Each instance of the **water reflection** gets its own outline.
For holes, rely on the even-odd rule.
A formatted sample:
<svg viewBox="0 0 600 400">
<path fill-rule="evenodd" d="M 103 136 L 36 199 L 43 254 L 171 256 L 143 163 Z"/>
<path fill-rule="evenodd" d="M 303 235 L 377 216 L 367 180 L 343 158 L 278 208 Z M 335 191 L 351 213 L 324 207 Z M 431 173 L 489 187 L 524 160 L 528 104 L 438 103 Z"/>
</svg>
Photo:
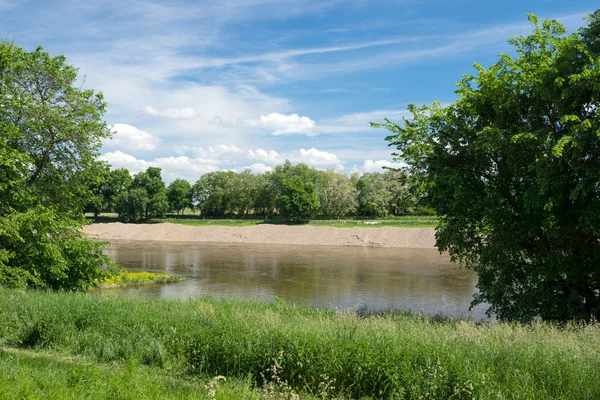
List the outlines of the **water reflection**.
<svg viewBox="0 0 600 400">
<path fill-rule="evenodd" d="M 386 248 L 264 245 L 114 241 L 106 251 L 120 265 L 129 269 L 157 271 L 185 275 L 188 279 L 182 283 L 123 290 L 130 293 L 143 293 L 151 296 L 185 298 L 205 295 L 226 296 L 268 301 L 277 296 L 287 300 L 322 306 L 348 307 L 359 306 L 374 310 L 398 309 L 422 312 L 427 315 L 441 314 L 456 317 L 481 319 L 485 309 L 482 305 L 469 313 L 468 309 L 475 289 L 475 274 L 451 263 L 446 255 L 441 255 L 434 249 L 402 249 Z"/>
</svg>

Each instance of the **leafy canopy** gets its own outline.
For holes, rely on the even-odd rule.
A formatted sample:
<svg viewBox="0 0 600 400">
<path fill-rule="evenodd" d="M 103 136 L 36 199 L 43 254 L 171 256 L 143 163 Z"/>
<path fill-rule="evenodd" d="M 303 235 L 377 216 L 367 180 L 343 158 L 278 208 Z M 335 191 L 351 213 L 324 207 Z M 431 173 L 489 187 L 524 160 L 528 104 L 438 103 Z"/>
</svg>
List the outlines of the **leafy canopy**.
<svg viewBox="0 0 600 400">
<path fill-rule="evenodd" d="M 92 200 L 91 183 L 103 168 L 96 158 L 101 141 L 111 135 L 102 117 L 106 106 L 101 94 L 72 86 L 77 78 L 77 70 L 61 56 L 52 57 L 40 48 L 30 53 L 13 44 L 0 42 L 0 285 L 70 290 L 85 290 L 104 274 L 102 267 L 111 263 L 102 253 L 100 243 L 88 241 L 78 229 L 83 225 L 83 207 Z"/>
<path fill-rule="evenodd" d="M 407 163 L 411 174 L 422 177 L 420 191 L 426 192 L 441 217 L 436 235 L 438 248 L 478 273 L 478 292 L 472 304 L 489 303 L 489 311 L 501 318 L 525 321 L 535 317 L 557 320 L 600 318 L 600 149 L 600 51 L 599 40 L 600 12 L 596 12 L 588 18 L 589 26 L 570 36 L 557 21 L 539 21 L 534 15 L 529 16 L 534 32 L 510 40 L 516 51 L 516 56 L 501 55 L 499 61 L 488 68 L 475 64 L 477 75 L 466 75 L 458 85 L 458 100 L 446 108 L 437 103 L 423 107 L 409 106 L 412 117 L 399 126 L 388 120 L 382 125 L 392 133 L 387 139 L 398 151 L 393 155 Z"/>
<path fill-rule="evenodd" d="M 116 198 L 115 211 L 119 214 L 119 218 L 128 222 L 138 222 L 142 220 L 148 221 L 152 218 L 158 218 L 163 217 L 168 210 L 169 206 L 166 187 L 161 175 L 161 169 L 156 167 L 149 167 L 145 172 L 141 172 L 135 175 L 130 185 L 126 186 L 126 183 L 121 179 L 117 179 L 122 185 Z M 118 177 L 123 177 L 124 172 L 120 172 Z"/>
<path fill-rule="evenodd" d="M 283 181 L 281 199 L 280 197 L 281 207 L 281 215 L 292 221 L 296 221 L 301 222 L 309 220 L 312 216 L 316 214 L 319 209 L 319 198 L 313 183 L 305 181 L 301 176 L 295 176 Z"/>
<path fill-rule="evenodd" d="M 169 209 L 177 212 L 177 214 L 184 211 L 187 208 L 193 208 L 192 197 L 192 188 L 189 182 L 183 179 L 176 179 L 168 186 L 167 191 L 167 197 L 169 205 Z"/>
</svg>

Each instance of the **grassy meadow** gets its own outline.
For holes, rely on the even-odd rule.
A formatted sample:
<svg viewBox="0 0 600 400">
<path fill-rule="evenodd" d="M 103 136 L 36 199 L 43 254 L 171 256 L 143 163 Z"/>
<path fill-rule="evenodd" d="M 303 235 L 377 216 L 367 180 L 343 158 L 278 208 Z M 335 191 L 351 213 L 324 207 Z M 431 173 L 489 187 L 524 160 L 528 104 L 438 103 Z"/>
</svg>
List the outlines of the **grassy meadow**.
<svg viewBox="0 0 600 400">
<path fill-rule="evenodd" d="M 317 226 L 327 226 L 339 228 L 366 227 L 372 228 L 383 227 L 435 227 L 437 223 L 437 217 L 433 216 L 400 216 L 388 219 L 313 219 L 304 225 Z M 289 224 L 289 222 L 281 219 L 246 218 L 228 219 L 203 217 L 190 212 L 179 216 L 169 214 L 166 218 L 156 219 L 152 220 L 153 223 L 160 223 L 165 222 L 193 226 L 231 226 L 236 227 L 251 226 L 263 224 Z M 87 213 L 86 218 L 91 221 L 96 221 L 101 223 L 114 222 L 118 222 L 118 216 L 114 213 L 102 213 L 96 218 L 91 214 Z"/>
<path fill-rule="evenodd" d="M 269 303 L 209 299 L 182 301 L 111 295 L 54 293 L 0 289 L 0 398 L 22 397 L 87 398 L 304 398 L 511 399 L 600 399 L 600 325 L 571 325 L 559 326 L 538 322 L 528 326 L 504 323 L 475 324 L 463 321 L 440 321 L 399 313 L 363 316 L 351 311 L 327 310 L 294 305 L 279 300 Z"/>
</svg>

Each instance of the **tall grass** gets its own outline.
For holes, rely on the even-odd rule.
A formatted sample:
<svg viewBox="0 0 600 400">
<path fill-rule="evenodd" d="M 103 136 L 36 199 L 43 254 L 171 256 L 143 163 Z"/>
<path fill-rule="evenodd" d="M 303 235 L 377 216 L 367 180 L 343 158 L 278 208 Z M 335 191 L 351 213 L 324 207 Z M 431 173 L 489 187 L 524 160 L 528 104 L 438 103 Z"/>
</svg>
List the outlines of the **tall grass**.
<svg viewBox="0 0 600 400">
<path fill-rule="evenodd" d="M 439 322 L 417 316 L 398 314 L 362 317 L 352 312 L 308 308 L 282 302 L 264 303 L 207 299 L 183 301 L 96 295 L 35 293 L 0 289 L 0 346 L 17 347 L 80 356 L 99 362 L 133 362 L 159 369 L 169 374 L 210 378 L 221 374 L 229 378 L 250 379 L 257 387 L 288 386 L 290 390 L 318 397 L 377 398 L 519 398 L 532 399 L 555 398 L 600 399 L 600 325 L 569 325 L 561 327 L 542 323 L 525 326 L 503 323 L 481 324 L 456 321 Z"/>
<path fill-rule="evenodd" d="M 259 398 L 260 393 L 247 382 L 238 380 L 219 382 L 213 397 L 209 393 L 210 382 L 206 380 L 186 380 L 164 375 L 163 371 L 142 366 L 130 362 L 107 366 L 57 356 L 53 354 L 22 351 L 0 351 L 0 399 L 95 399 L 129 399 L 133 400 L 144 399 L 158 399 L 209 398 L 242 400 Z"/>
</svg>

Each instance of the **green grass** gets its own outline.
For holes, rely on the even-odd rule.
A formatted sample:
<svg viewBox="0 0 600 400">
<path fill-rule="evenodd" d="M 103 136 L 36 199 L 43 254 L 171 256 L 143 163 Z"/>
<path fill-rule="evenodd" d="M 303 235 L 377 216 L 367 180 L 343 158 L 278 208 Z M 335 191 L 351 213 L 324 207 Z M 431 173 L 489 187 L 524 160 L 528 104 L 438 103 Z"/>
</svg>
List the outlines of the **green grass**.
<svg viewBox="0 0 600 400">
<path fill-rule="evenodd" d="M 318 226 L 327 226 L 339 228 L 366 227 L 407 227 L 411 228 L 422 227 L 435 227 L 437 223 L 437 217 L 433 216 L 399 216 L 392 219 L 315 219 L 303 225 Z M 286 224 L 299 225 L 296 223 L 289 223 L 288 221 L 277 219 L 254 219 L 250 218 L 246 219 L 212 219 L 190 214 L 179 217 L 173 216 L 162 219 L 151 221 L 157 223 L 165 222 L 193 226 L 232 226 L 236 227 L 251 226 L 263 224 Z M 118 222 L 117 215 L 113 213 L 103 213 L 95 220 L 98 222 Z M 87 218 L 93 220 L 92 214 L 86 214 Z"/>
<path fill-rule="evenodd" d="M 105 278 L 99 285 L 100 288 L 114 288 L 145 285 L 152 284 L 157 284 L 177 282 L 185 280 L 185 277 L 181 276 L 162 273 L 146 272 L 147 271 L 138 272 L 126 271 L 124 270 L 112 276 Z"/>
<path fill-rule="evenodd" d="M 289 392 L 293 390 L 303 396 L 349 398 L 421 398 L 546 399 L 600 399 L 600 328 L 598 324 L 557 326 L 541 323 L 526 326 L 504 323 L 480 324 L 457 321 L 441 322 L 413 315 L 391 314 L 364 317 L 352 312 L 310 308 L 278 301 L 267 303 L 209 299 L 182 301 L 111 295 L 57 294 L 0 289 L 0 346 L 29 350 L 35 353 L 89 360 L 92 385 L 102 385 L 103 379 L 95 373 L 104 365 L 120 365 L 114 372 L 114 380 L 129 379 L 141 373 L 140 382 L 150 381 L 156 373 L 163 378 L 152 391 L 161 392 L 161 382 L 207 382 L 215 376 L 224 375 L 238 389 L 266 397 L 268 390 Z M 59 374 L 68 374 L 68 368 L 59 363 L 56 368 Z M 11 360 L 9 370 L 18 372 L 20 367 Z M 54 372 L 49 366 L 39 379 Z"/>
<path fill-rule="evenodd" d="M 107 364 L 93 363 L 81 358 L 69 357 L 47 352 L 7 349 L 0 349 L 0 399 L 157 399 L 210 398 L 208 392 L 209 379 L 182 379 L 175 376 L 164 375 L 164 371 L 134 363 L 115 363 Z M 260 392 L 245 381 L 230 380 L 226 382 L 219 382 L 214 398 L 221 399 L 259 399 Z"/>
</svg>

